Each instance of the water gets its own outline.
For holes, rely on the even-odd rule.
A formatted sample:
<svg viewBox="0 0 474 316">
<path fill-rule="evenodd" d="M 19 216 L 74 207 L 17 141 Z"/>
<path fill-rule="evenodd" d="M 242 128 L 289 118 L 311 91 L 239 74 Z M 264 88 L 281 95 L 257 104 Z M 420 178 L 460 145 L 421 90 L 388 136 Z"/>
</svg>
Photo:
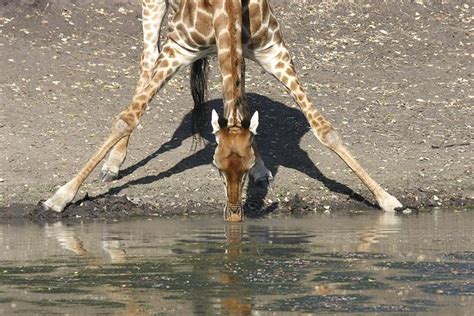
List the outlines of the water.
<svg viewBox="0 0 474 316">
<path fill-rule="evenodd" d="M 469 315 L 474 311 L 474 211 L 434 211 L 413 216 L 397 216 L 372 212 L 361 214 L 342 213 L 331 215 L 260 219 L 248 219 L 242 224 L 225 224 L 220 217 L 175 218 L 113 222 L 60 223 L 41 225 L 30 223 L 0 223 L 0 314 L 132 314 L 160 314 L 187 315 L 191 314 L 290 315 L 301 313 L 414 314 Z"/>
</svg>

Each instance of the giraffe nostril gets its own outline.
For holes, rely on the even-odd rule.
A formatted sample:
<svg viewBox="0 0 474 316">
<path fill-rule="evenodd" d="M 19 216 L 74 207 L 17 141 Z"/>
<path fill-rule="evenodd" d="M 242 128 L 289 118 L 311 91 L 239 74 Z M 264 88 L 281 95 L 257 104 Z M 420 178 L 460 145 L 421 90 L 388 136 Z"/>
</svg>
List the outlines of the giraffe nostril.
<svg viewBox="0 0 474 316">
<path fill-rule="evenodd" d="M 241 210 L 241 206 L 239 205 L 229 205 L 228 207 L 228 211 L 231 213 L 239 213 Z"/>
</svg>

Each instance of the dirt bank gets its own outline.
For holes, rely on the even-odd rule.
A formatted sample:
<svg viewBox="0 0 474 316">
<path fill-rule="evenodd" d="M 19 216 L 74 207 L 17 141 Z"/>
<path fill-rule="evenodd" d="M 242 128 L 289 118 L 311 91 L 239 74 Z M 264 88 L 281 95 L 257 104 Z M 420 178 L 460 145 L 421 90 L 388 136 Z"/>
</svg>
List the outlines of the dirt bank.
<svg viewBox="0 0 474 316">
<path fill-rule="evenodd" d="M 473 205 L 473 139 L 472 40 L 472 9 L 467 5 L 424 5 L 409 3 L 372 1 L 372 5 L 360 4 L 337 5 L 324 1 L 313 4 L 277 2 L 275 9 L 300 76 L 311 99 L 334 124 L 349 147 L 375 179 L 403 202 L 415 206 Z M 0 21 L 0 50 L 2 75 L 0 79 L 0 216 L 18 216 L 32 210 L 34 205 L 68 180 L 83 165 L 105 137 L 112 120 L 130 100 L 137 76 L 141 42 L 140 8 L 125 1 L 119 5 L 96 4 L 78 5 L 65 2 L 53 6 L 15 9 L 3 5 Z M 131 140 L 129 155 L 123 167 L 121 180 L 108 184 L 99 183 L 95 171 L 77 195 L 80 201 L 88 193 L 88 201 L 76 204 L 68 210 L 79 209 L 80 216 L 104 207 L 129 208 L 128 199 L 112 197 L 125 194 L 136 206 L 136 214 L 165 214 L 169 210 L 193 212 L 221 212 L 225 197 L 217 171 L 210 165 L 213 148 L 211 134 L 206 135 L 210 145 L 202 145 L 193 152 L 189 117 L 192 101 L 188 88 L 188 70 L 183 70 L 155 98 Z M 250 185 L 247 191 L 249 212 L 270 212 L 295 209 L 316 210 L 371 207 L 371 195 L 341 161 L 316 141 L 300 112 L 287 106 L 294 103 L 276 81 L 249 61 L 246 85 L 252 109 L 259 110 L 261 119 L 257 141 L 265 161 L 275 176 L 273 190 L 267 191 Z M 220 80 L 213 60 L 209 94 L 209 109 L 221 107 Z M 119 213 L 125 216 L 133 215 L 131 211 Z"/>
</svg>

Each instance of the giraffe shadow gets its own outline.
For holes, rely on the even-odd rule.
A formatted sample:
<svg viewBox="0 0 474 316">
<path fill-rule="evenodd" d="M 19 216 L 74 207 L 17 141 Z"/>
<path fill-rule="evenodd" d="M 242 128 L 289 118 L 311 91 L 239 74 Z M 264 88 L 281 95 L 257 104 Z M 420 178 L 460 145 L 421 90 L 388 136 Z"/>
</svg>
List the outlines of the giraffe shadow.
<svg viewBox="0 0 474 316">
<path fill-rule="evenodd" d="M 360 202 L 370 207 L 377 208 L 375 204 L 370 202 L 347 186 L 325 176 L 315 165 L 307 153 L 299 145 L 301 139 L 309 130 L 308 124 L 303 114 L 298 110 L 257 94 L 249 93 L 247 97 L 252 111 L 258 110 L 261 117 L 256 140 L 261 155 L 268 169 L 276 176 L 280 166 L 296 170 L 310 177 L 319 181 L 330 191 L 345 195 L 350 199 Z M 211 164 L 214 151 L 215 138 L 211 131 L 209 123 L 204 132 L 201 146 L 189 156 L 183 159 L 171 168 L 154 175 L 149 175 L 133 180 L 112 188 L 107 192 L 97 197 L 102 197 L 110 194 L 115 195 L 127 188 L 135 186 L 149 184 L 196 167 Z M 187 138 L 193 137 L 191 131 L 191 111 L 183 119 L 181 123 L 168 142 L 163 143 L 157 150 L 138 162 L 120 171 L 121 178 L 125 177 L 147 164 L 161 154 L 180 147 Z M 246 216 L 251 217 L 257 217 L 273 211 L 279 206 L 276 202 L 265 206 L 265 198 L 268 192 L 268 188 L 259 186 L 250 181 L 247 190 L 247 199 L 244 207 Z M 210 122 L 210 110 L 219 109 L 223 107 L 221 98 L 206 102 L 207 116 Z M 194 138 L 193 145 L 200 141 Z"/>
</svg>

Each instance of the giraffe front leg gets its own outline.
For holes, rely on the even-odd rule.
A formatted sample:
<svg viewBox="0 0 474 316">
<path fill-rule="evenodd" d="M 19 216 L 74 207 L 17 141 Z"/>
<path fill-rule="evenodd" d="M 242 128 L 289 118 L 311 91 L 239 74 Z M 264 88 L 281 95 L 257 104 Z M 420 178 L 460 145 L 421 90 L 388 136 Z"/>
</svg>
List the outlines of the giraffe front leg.
<svg viewBox="0 0 474 316">
<path fill-rule="evenodd" d="M 152 69 L 158 59 L 159 51 L 159 45 L 160 31 L 163 21 L 164 16 L 168 10 L 168 0 L 143 0 L 142 5 L 142 14 L 143 46 L 144 44 L 140 67 L 140 75 L 135 92 L 138 93 L 146 84 L 150 80 Z M 101 182 L 109 182 L 118 179 L 120 167 L 125 160 L 127 154 L 127 150 L 129 139 L 128 135 L 119 141 L 112 149 L 100 172 L 99 178 Z"/>
<path fill-rule="evenodd" d="M 71 202 L 82 184 L 99 163 L 111 149 L 116 144 L 125 137 L 128 137 L 133 130 L 138 124 L 141 117 L 150 101 L 164 84 L 168 80 L 175 74 L 177 70 L 183 66 L 189 65 L 196 58 L 196 53 L 188 52 L 172 41 L 168 41 L 164 46 L 162 51 L 156 63 L 153 68 L 152 75 L 149 81 L 140 92 L 135 94 L 133 100 L 125 110 L 121 112 L 118 119 L 113 125 L 112 130 L 109 136 L 100 148 L 92 157 L 75 177 L 57 190 L 55 194 L 42 204 L 45 208 L 58 212 L 63 211 L 67 204 Z"/>
<path fill-rule="evenodd" d="M 332 126 L 313 105 L 308 98 L 299 81 L 296 73 L 289 53 L 283 43 L 279 43 L 261 52 L 255 52 L 255 56 L 258 63 L 267 71 L 278 79 L 287 89 L 306 117 L 314 134 L 322 144 L 334 151 L 353 171 L 373 194 L 379 205 L 383 210 L 391 212 L 397 211 L 402 208 L 402 204 L 393 196 L 389 194 L 376 182 L 369 175 L 344 145 L 341 139 Z"/>
</svg>

